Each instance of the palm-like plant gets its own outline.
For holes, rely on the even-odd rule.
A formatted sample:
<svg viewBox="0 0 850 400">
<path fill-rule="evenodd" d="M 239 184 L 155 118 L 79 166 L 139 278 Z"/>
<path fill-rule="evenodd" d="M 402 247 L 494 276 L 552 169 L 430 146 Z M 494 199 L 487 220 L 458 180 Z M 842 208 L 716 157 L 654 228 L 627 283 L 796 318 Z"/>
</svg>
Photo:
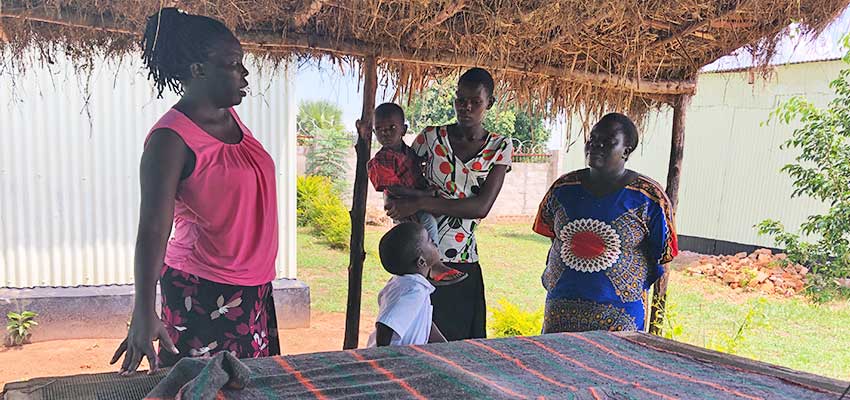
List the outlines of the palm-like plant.
<svg viewBox="0 0 850 400">
<path fill-rule="evenodd" d="M 32 328 L 39 324 L 33 319 L 38 316 L 38 314 L 30 311 L 24 311 L 20 313 L 10 312 L 7 315 L 7 330 L 9 334 L 9 345 L 16 346 L 21 346 L 30 339 Z"/>
<path fill-rule="evenodd" d="M 346 150 L 351 144 L 352 135 L 345 131 L 342 121 L 342 111 L 334 104 L 324 101 L 312 101 L 301 104 L 297 118 L 297 122 L 299 135 L 312 138 L 312 149 L 308 152 L 306 169 L 307 174 L 330 177 L 335 183 L 341 181 L 345 174 L 347 167 L 345 160 Z"/>
</svg>

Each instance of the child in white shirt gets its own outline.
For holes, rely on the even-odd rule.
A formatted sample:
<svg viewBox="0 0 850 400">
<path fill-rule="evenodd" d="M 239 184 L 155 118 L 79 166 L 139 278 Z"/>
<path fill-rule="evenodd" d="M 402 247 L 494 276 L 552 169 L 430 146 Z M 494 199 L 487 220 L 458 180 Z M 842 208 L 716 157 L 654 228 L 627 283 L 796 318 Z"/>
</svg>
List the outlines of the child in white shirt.
<svg viewBox="0 0 850 400">
<path fill-rule="evenodd" d="M 429 296 L 436 288 L 426 279 L 432 266 L 440 262 L 439 252 L 423 227 L 416 222 L 405 222 L 397 225 L 383 236 L 379 245 L 379 251 L 381 262 L 385 270 L 394 275 L 378 295 L 379 310 L 375 331 L 369 338 L 368 347 L 395 345 L 414 345 L 446 341 L 432 321 L 433 308 Z"/>
</svg>

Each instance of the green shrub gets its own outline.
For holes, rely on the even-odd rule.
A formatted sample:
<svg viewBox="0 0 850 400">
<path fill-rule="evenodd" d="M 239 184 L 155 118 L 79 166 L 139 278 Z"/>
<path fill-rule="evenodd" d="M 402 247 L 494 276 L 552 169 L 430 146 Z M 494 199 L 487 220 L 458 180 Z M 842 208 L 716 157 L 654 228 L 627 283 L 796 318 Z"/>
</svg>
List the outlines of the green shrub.
<svg viewBox="0 0 850 400">
<path fill-rule="evenodd" d="M 320 197 L 322 193 L 328 190 L 332 185 L 329 178 L 321 176 L 304 176 L 297 178 L 297 224 L 300 226 L 310 226 L 315 218 L 314 208 L 307 206 L 312 204 L 313 199 Z"/>
<path fill-rule="evenodd" d="M 351 227 L 351 222 L 349 213 L 339 198 L 331 194 L 330 201 L 318 201 L 314 202 L 313 207 L 317 215 L 317 225 L 313 225 L 329 243 L 331 247 L 344 249 L 349 246 Z"/>
<path fill-rule="evenodd" d="M 543 310 L 541 309 L 535 312 L 527 312 L 503 298 L 498 300 L 498 306 L 490 309 L 491 319 L 489 324 L 491 337 L 532 336 L 541 334 L 543 323 Z"/>
<path fill-rule="evenodd" d="M 24 311 L 20 313 L 12 312 L 7 313 L 7 322 L 8 340 L 7 344 L 11 346 L 20 346 L 29 341 L 32 328 L 39 324 L 34 320 L 38 315 L 37 313 L 29 311 Z"/>
<path fill-rule="evenodd" d="M 817 199 L 830 207 L 824 212 L 811 215 L 796 229 L 787 229 L 780 221 L 769 219 L 757 224 L 758 233 L 772 237 L 778 246 L 784 248 L 791 262 L 802 264 L 810 268 L 807 292 L 814 301 L 826 301 L 843 292 L 834 280 L 850 277 L 850 187 L 847 183 L 850 179 L 850 92 L 850 67 L 845 67 L 829 85 L 836 95 L 825 108 L 819 108 L 802 97 L 794 97 L 782 104 L 770 114 L 770 122 L 775 119 L 785 124 L 799 123 L 792 136 L 781 147 L 799 152 L 794 161 L 783 167 L 782 171 L 791 177 L 794 190 L 791 197 L 804 196 Z M 850 52 L 842 60 L 850 65 Z M 843 43 L 850 45 L 850 36 L 846 36 Z"/>
<path fill-rule="evenodd" d="M 351 223 L 349 213 L 342 201 L 336 193 L 330 178 L 322 176 L 307 176 L 297 178 L 297 220 L 299 225 L 311 227 L 334 248 L 344 249 L 348 247 L 351 229 Z"/>
</svg>

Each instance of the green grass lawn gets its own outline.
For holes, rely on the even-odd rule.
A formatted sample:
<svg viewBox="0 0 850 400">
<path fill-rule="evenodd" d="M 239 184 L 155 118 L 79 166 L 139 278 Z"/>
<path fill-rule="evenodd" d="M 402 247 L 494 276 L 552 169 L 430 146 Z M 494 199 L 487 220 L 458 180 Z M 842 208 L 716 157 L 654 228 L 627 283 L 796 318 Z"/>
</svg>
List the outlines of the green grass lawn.
<svg viewBox="0 0 850 400">
<path fill-rule="evenodd" d="M 723 338 L 732 337 L 754 307 L 752 322 L 737 344 L 736 354 L 762 361 L 845 380 L 850 380 L 850 300 L 818 306 L 800 298 L 787 299 L 771 297 L 762 303 L 755 294 L 737 293 L 715 282 L 674 272 L 669 287 L 669 300 L 672 323 L 681 327 L 683 333 L 674 339 L 700 346 L 716 347 L 724 342 Z M 539 283 L 550 241 L 533 233 L 527 224 L 485 224 L 478 230 L 479 244 L 488 302 L 492 306 L 500 298 L 506 298 L 521 308 L 530 311 L 541 309 L 546 293 Z M 307 229 L 298 228 L 298 277 L 310 286 L 313 310 L 323 312 L 345 312 L 348 253 L 331 249 Z M 377 294 L 389 276 L 378 264 L 377 245 L 382 231 L 367 228 L 366 243 L 367 258 L 364 268 L 363 291 L 363 312 L 370 315 L 377 314 Z"/>
</svg>

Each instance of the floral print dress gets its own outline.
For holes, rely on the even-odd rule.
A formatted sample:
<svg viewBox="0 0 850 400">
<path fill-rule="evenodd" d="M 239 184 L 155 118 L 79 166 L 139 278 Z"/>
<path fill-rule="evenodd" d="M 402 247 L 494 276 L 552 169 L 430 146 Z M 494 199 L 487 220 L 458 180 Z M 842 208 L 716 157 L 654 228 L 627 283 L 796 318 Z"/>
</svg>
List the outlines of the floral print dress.
<svg viewBox="0 0 850 400">
<path fill-rule="evenodd" d="M 160 349 L 159 356 L 162 367 L 174 365 L 182 357 L 208 357 L 222 351 L 229 351 L 239 358 L 257 358 L 281 354 L 271 283 L 258 286 L 240 286 L 217 283 L 165 266 L 162 270 L 160 278 L 161 298 L 161 319 L 180 354 L 175 355 L 164 349 Z"/>
<path fill-rule="evenodd" d="M 437 187 L 441 197 L 448 199 L 460 199 L 477 196 L 491 169 L 498 165 L 505 165 L 510 170 L 513 147 L 510 138 L 493 133 L 489 133 L 483 149 L 473 158 L 465 162 L 455 156 L 448 137 L 447 126 L 427 128 L 415 138 L 411 147 L 419 156 L 425 159 L 424 175 L 429 184 Z M 448 216 L 436 216 L 438 224 L 438 246 L 444 263 L 473 263 L 478 262 L 477 244 L 475 238 L 475 229 L 480 223 L 480 219 L 467 219 Z"/>
</svg>

